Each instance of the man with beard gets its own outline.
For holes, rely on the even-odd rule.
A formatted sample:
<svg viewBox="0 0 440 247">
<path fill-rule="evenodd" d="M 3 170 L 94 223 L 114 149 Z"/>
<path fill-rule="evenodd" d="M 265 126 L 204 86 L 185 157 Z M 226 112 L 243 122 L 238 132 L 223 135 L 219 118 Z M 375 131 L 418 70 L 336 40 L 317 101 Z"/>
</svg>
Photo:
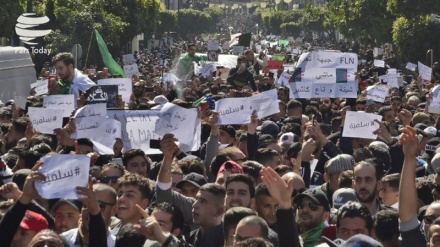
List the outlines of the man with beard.
<svg viewBox="0 0 440 247">
<path fill-rule="evenodd" d="M 12 122 L 8 130 L 4 136 L 2 141 L 4 145 L 3 146 L 4 150 L 1 150 L 5 152 L 6 152 L 17 145 L 18 141 L 24 137 L 25 137 L 25 133 L 27 126 L 30 121 L 29 119 L 25 117 L 20 117 L 22 118 L 14 119 Z"/>
<path fill-rule="evenodd" d="M 381 205 L 377 197 L 381 188 L 382 183 L 381 180 L 384 174 L 383 165 L 374 159 L 368 159 L 355 164 L 353 171 L 353 188 L 355 189 L 356 195 L 359 201 L 365 205 L 369 210 L 373 218 L 375 217 L 376 213 L 385 208 Z"/>
<path fill-rule="evenodd" d="M 318 118 L 318 122 L 324 123 L 326 124 L 330 124 L 332 119 L 340 115 L 339 112 L 332 109 L 332 99 L 330 98 L 321 98 L 319 102 L 319 108 L 321 116 L 321 120 L 320 122 Z"/>
<path fill-rule="evenodd" d="M 74 94 L 75 102 L 79 97 L 81 93 L 86 91 L 92 86 L 96 85 L 88 76 L 84 75 L 78 70 L 74 68 L 74 61 L 72 53 L 59 53 L 52 59 L 52 63 L 53 63 L 57 71 L 58 75 L 61 80 L 57 82 L 55 81 L 49 81 L 49 94 Z"/>
<path fill-rule="evenodd" d="M 325 194 L 321 189 L 316 188 L 314 189 L 309 189 L 300 194 L 294 198 L 294 202 L 297 206 L 297 221 L 303 241 L 303 247 L 313 247 L 321 243 L 321 237 L 323 229 L 326 227 L 326 222 L 329 218 L 330 214 L 330 205 L 328 200 Z"/>
</svg>

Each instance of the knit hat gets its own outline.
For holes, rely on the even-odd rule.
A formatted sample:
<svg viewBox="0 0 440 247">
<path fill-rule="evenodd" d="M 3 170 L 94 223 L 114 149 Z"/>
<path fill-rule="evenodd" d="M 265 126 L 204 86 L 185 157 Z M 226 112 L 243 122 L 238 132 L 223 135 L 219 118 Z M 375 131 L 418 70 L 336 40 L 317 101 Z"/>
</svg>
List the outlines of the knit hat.
<svg viewBox="0 0 440 247">
<path fill-rule="evenodd" d="M 354 158 L 350 155 L 346 154 L 339 154 L 328 161 L 326 165 L 325 164 L 325 169 L 326 173 L 331 174 L 333 174 L 341 172 L 348 170 L 352 170 L 354 166 L 355 162 Z"/>
<path fill-rule="evenodd" d="M 223 130 L 228 133 L 231 137 L 235 138 L 236 131 L 234 127 L 230 125 L 222 125 L 218 128 L 221 130 Z"/>
<path fill-rule="evenodd" d="M 421 112 L 419 112 L 415 114 L 414 115 L 412 119 L 413 126 L 414 125 L 415 125 L 419 123 L 422 123 L 427 120 L 430 120 L 429 115 L 425 113 Z"/>
</svg>

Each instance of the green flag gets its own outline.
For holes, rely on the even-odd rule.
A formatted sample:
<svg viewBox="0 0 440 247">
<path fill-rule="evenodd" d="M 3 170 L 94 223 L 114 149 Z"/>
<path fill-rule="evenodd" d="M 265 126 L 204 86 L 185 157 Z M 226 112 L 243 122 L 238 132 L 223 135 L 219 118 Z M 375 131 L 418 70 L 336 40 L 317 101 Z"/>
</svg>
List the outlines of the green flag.
<svg viewBox="0 0 440 247">
<path fill-rule="evenodd" d="M 109 70 L 112 75 L 121 75 L 125 78 L 125 73 L 121 66 L 115 61 L 108 50 L 107 46 L 105 42 L 97 30 L 95 30 L 96 38 L 99 49 L 104 63 L 108 68 Z"/>
</svg>

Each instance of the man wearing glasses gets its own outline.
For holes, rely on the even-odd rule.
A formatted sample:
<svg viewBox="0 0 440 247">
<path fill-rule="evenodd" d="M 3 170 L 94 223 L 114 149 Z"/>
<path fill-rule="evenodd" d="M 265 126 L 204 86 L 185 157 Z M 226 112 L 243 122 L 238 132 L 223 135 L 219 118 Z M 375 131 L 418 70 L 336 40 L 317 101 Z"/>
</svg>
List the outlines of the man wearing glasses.
<svg viewBox="0 0 440 247">
<path fill-rule="evenodd" d="M 201 59 L 201 57 L 196 55 L 196 53 L 197 49 L 195 44 L 193 43 L 189 43 L 191 44 L 188 44 L 187 54 L 181 58 L 179 60 L 177 66 L 177 76 L 180 78 L 187 75 L 190 71 L 190 68 L 193 62 L 199 63 Z"/>
<path fill-rule="evenodd" d="M 117 194 L 115 190 L 110 186 L 105 184 L 98 183 L 93 185 L 93 190 L 89 193 L 94 193 L 99 205 L 101 212 L 101 214 L 104 220 L 107 231 L 107 246 L 115 246 L 115 236 L 109 232 L 109 228 L 111 221 L 111 217 L 115 215 L 117 207 L 116 206 Z M 69 247 L 81 247 L 89 245 L 89 235 L 90 231 L 89 226 L 89 220 L 90 218 L 89 209 L 83 206 L 81 213 L 81 219 L 78 227 L 62 233 L 60 237 L 64 238 Z"/>
<path fill-rule="evenodd" d="M 328 200 L 325 194 L 322 190 L 317 188 L 313 189 L 309 189 L 300 194 L 293 199 L 297 207 L 297 221 L 303 241 L 303 247 L 313 247 L 321 243 L 321 237 L 323 229 L 327 226 L 325 222 L 329 219 L 330 213 L 330 205 Z"/>
</svg>

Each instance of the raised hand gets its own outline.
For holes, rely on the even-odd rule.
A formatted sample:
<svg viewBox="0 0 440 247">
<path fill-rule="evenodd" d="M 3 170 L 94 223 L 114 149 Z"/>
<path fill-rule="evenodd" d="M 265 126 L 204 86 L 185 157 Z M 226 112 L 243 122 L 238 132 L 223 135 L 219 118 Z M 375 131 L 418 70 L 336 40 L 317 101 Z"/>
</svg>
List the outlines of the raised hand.
<svg viewBox="0 0 440 247">
<path fill-rule="evenodd" d="M 34 167 L 33 167 L 31 172 L 27 177 L 24 184 L 23 188 L 23 192 L 19 198 L 18 200 L 23 204 L 27 205 L 28 204 L 33 200 L 39 196 L 34 184 L 36 180 L 40 180 L 44 181 L 46 178 L 42 173 L 38 172 L 38 170 L 43 164 L 43 162 L 39 161 L 38 161 Z"/>
<path fill-rule="evenodd" d="M 294 189 L 293 185 L 293 181 L 292 177 L 287 184 L 272 168 L 268 167 L 263 167 L 260 172 L 262 181 L 266 186 L 270 194 L 278 204 L 281 209 L 290 209 L 292 206 L 292 202 L 291 197 L 293 193 Z"/>
<path fill-rule="evenodd" d="M 173 134 L 167 134 L 163 136 L 163 137 L 160 141 L 160 146 L 164 157 L 173 157 L 178 149 L 178 147 L 176 143 L 178 141 L 174 136 Z"/>
<path fill-rule="evenodd" d="M 169 234 L 164 233 L 156 219 L 152 216 L 149 216 L 147 212 L 138 205 L 136 203 L 136 207 L 140 214 L 142 215 L 143 219 L 139 220 L 139 224 L 134 225 L 134 229 L 142 233 L 148 239 L 152 240 L 157 241 L 162 244 L 164 243 L 169 236 Z"/>
<path fill-rule="evenodd" d="M 16 201 L 22 194 L 22 193 L 19 189 L 16 183 L 12 182 L 8 182 L 0 187 L 0 196 L 2 196 L 7 199 L 11 199 L 14 201 Z"/>
<path fill-rule="evenodd" d="M 403 152 L 406 158 L 415 158 L 417 157 L 418 145 L 418 138 L 417 133 L 415 129 L 409 126 L 407 126 L 399 130 L 402 132 L 402 137 L 401 135 L 400 141 L 402 145 Z"/>
<path fill-rule="evenodd" d="M 98 215 L 101 211 L 96 194 L 93 189 L 93 183 L 91 177 L 89 177 L 88 186 L 86 187 L 77 187 L 77 194 L 81 195 L 83 197 L 79 199 L 83 204 L 88 209 L 90 214 L 94 215 Z"/>
</svg>

